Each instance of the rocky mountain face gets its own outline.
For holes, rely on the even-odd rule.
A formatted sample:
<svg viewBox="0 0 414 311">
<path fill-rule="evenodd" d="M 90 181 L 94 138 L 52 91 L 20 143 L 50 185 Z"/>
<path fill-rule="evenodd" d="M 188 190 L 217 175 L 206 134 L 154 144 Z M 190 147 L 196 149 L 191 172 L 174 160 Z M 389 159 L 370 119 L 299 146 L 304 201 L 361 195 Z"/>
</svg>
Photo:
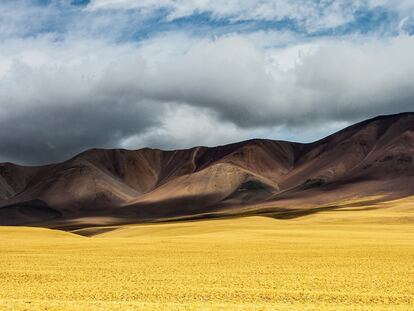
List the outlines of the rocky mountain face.
<svg viewBox="0 0 414 311">
<path fill-rule="evenodd" d="M 304 210 L 345 199 L 363 197 L 391 198 L 414 195 L 414 113 L 404 113 L 399 115 L 382 116 L 356 124 L 316 142 L 305 144 L 259 139 L 251 140 L 218 147 L 197 147 L 185 150 L 167 151 L 146 148 L 134 151 L 119 149 L 108 150 L 94 149 L 86 151 L 62 163 L 36 167 L 28 167 L 7 163 L 0 164 L 0 225 L 23 225 L 78 226 L 96 224 L 126 222 L 153 221 L 169 219 L 229 215 L 299 208 Z"/>
</svg>

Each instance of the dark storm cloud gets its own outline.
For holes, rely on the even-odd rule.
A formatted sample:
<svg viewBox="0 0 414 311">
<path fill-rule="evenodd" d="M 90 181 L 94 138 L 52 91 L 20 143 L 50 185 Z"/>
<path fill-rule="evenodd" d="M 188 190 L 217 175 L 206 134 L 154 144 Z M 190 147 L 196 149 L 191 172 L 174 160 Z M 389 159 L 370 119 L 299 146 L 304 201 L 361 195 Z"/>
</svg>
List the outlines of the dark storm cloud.
<svg viewBox="0 0 414 311">
<path fill-rule="evenodd" d="M 138 94 L 135 84 L 143 68 L 139 58 L 129 58 L 124 54 L 120 64 L 112 52 L 119 56 L 125 51 L 119 49 L 106 53 L 102 45 L 89 42 L 86 46 L 74 47 L 53 43 L 46 40 L 31 50 L 26 50 L 18 57 L 12 56 L 12 61 L 5 64 L 9 67 L 1 78 L 0 91 L 0 142 L 1 146 L 0 155 L 2 159 L 32 164 L 63 160 L 90 147 L 119 147 L 122 139 L 140 132 L 151 126 L 156 126 L 159 121 L 158 117 L 164 104 L 143 98 Z M 31 42 L 23 41 L 16 44 L 19 50 L 27 45 L 34 47 Z M 90 46 L 101 50 L 98 56 L 92 48 L 89 55 L 84 53 Z M 128 64 L 128 68 L 122 67 L 124 63 Z M 13 50 L 11 43 L 8 47 Z"/>
<path fill-rule="evenodd" d="M 35 107 L 28 109 L 23 113 L 16 113 L 0 123 L 0 137 L 2 158 L 25 163 L 46 163 L 50 161 L 57 161 L 67 158 L 88 148 L 95 147 L 110 148 L 119 147 L 119 141 L 123 138 L 144 130 L 148 127 L 155 125 L 154 112 L 141 104 L 128 103 L 101 102 L 97 103 L 86 103 L 69 105 L 64 107 L 52 106 Z"/>
</svg>

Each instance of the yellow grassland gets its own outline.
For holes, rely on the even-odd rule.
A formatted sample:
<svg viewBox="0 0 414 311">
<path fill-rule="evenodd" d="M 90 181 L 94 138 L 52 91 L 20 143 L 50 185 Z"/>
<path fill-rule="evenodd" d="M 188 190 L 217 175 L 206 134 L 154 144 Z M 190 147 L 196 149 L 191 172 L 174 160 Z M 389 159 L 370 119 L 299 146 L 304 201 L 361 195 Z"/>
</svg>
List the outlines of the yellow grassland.
<svg viewBox="0 0 414 311">
<path fill-rule="evenodd" d="M 218 310 L 414 310 L 414 197 L 390 202 L 319 213 L 294 219 L 283 220 L 261 217 L 252 217 L 146 225 L 131 225 L 109 228 L 113 230 L 88 237 L 49 229 L 14 227 L 0 227 L 0 310 Z"/>
</svg>

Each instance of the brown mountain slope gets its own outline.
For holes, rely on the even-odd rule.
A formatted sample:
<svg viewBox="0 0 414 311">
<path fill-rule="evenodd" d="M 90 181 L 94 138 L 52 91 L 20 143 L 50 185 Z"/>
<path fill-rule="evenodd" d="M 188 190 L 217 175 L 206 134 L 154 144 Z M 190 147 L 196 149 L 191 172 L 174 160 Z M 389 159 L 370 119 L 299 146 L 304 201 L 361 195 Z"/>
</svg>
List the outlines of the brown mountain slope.
<svg viewBox="0 0 414 311">
<path fill-rule="evenodd" d="M 146 148 L 137 151 L 92 149 L 84 152 L 62 163 L 39 167 L 24 167 L 8 163 L 0 165 L 0 224 L 41 224 L 47 226 L 87 225 L 104 221 L 108 223 L 154 220 L 186 216 L 195 217 L 208 214 L 224 215 L 256 210 L 261 212 L 297 208 L 309 209 L 345 198 L 362 197 L 375 195 L 401 197 L 414 193 L 414 112 L 380 117 L 359 123 L 311 144 L 303 144 L 259 139 L 210 148 L 200 147 L 185 150 L 167 151 Z"/>
<path fill-rule="evenodd" d="M 295 169 L 290 172 L 281 185 L 285 189 L 292 189 L 288 195 L 279 195 L 282 199 L 281 203 L 294 204 L 298 202 L 312 204 L 328 202 L 334 198 L 380 194 L 394 196 L 404 195 L 412 193 L 414 189 L 411 185 L 413 180 L 414 172 L 414 113 L 409 113 L 379 117 L 356 124 L 317 142 L 305 145 L 295 164 Z M 295 192 L 295 188 L 305 180 L 305 184 Z M 292 198 L 291 202 L 286 202 L 282 197 Z M 304 197 L 306 202 L 298 201 L 299 197 Z"/>
</svg>

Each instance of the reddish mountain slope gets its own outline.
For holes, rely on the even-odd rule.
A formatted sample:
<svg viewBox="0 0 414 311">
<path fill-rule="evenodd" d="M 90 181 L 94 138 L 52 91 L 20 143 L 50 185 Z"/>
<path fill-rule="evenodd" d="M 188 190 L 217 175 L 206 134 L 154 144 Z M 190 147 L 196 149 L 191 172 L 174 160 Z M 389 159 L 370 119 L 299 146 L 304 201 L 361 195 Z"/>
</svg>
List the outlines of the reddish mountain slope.
<svg viewBox="0 0 414 311">
<path fill-rule="evenodd" d="M 247 210 L 256 209 L 260 211 L 294 207 L 310 208 L 344 198 L 380 195 L 399 197 L 414 194 L 414 112 L 380 117 L 359 123 L 314 143 L 304 144 L 267 140 L 252 140 L 213 148 L 199 147 L 186 150 L 168 151 L 145 149 L 135 151 L 94 149 L 86 151 L 65 162 L 41 167 L 26 167 L 10 164 L 0 164 L 0 224 L 65 224 L 74 223 L 74 219 L 93 217 L 111 222 L 128 222 L 159 219 L 181 216 L 195 216 L 208 213 L 243 213 Z"/>
</svg>

